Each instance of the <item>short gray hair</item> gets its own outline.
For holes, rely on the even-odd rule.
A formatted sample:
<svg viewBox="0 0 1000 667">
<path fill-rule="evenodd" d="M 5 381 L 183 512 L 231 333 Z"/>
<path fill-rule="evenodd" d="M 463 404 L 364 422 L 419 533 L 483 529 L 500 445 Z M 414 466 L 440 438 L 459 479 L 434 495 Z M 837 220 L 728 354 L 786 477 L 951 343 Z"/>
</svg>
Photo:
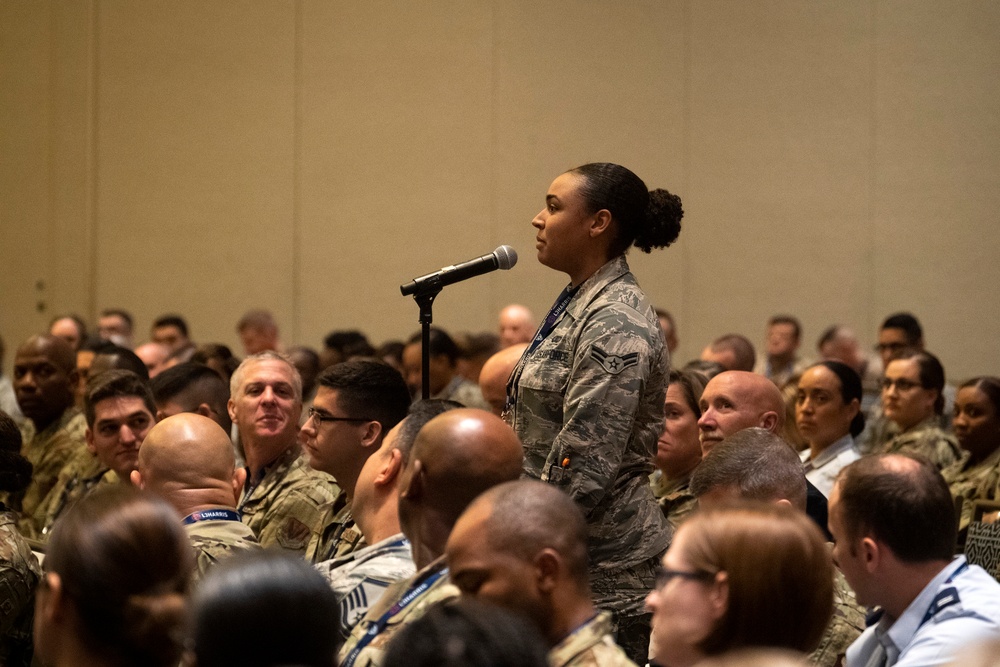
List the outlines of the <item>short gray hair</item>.
<svg viewBox="0 0 1000 667">
<path fill-rule="evenodd" d="M 244 359 L 233 373 L 230 380 L 230 397 L 235 400 L 243 383 L 246 369 L 249 365 L 270 360 L 281 361 L 289 367 L 292 375 L 292 383 L 296 400 L 302 402 L 302 380 L 300 374 L 287 355 L 272 350 L 268 350 L 249 356 Z"/>
</svg>

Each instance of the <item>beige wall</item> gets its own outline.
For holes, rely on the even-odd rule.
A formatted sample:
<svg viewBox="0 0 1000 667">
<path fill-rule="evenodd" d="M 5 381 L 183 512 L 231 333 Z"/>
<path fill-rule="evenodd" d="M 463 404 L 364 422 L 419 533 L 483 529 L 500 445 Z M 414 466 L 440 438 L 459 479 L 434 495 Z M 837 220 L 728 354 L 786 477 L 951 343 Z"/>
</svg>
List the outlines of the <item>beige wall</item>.
<svg viewBox="0 0 1000 667">
<path fill-rule="evenodd" d="M 579 162 L 605 160 L 627 164 L 652 186 L 680 193 L 687 213 L 680 241 L 667 251 L 632 258 L 634 270 L 653 300 L 676 313 L 683 362 L 712 337 L 732 329 L 760 341 L 767 315 L 784 310 L 802 317 L 808 348 L 830 322 L 853 324 L 870 344 L 879 321 L 893 310 L 911 309 L 923 319 L 928 342 L 956 380 L 980 371 L 1000 374 L 1000 315 L 995 287 L 1000 283 L 1000 5 L 991 0 L 866 2 L 647 0 L 365 2 L 258 0 L 2 0 L 0 11 L 0 329 L 10 348 L 62 310 L 93 317 L 100 308 L 120 305 L 136 313 L 141 338 L 154 316 L 172 310 L 187 315 L 198 340 L 237 344 L 233 323 L 250 306 L 274 309 L 287 341 L 316 345 L 331 328 L 361 327 L 378 340 L 416 331 L 417 309 L 397 288 L 411 277 L 510 243 L 522 253 L 518 267 L 448 288 L 435 305 L 436 322 L 453 330 L 490 328 L 501 305 L 519 300 L 544 313 L 566 278 L 536 264 L 530 222 L 552 177 Z"/>
</svg>

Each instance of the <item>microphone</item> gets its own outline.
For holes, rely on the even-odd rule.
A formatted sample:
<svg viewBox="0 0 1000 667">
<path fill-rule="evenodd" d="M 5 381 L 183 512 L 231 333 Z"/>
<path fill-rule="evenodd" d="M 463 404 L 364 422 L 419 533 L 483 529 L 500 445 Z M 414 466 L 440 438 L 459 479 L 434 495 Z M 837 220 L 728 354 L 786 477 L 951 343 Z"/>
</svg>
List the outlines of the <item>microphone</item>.
<svg viewBox="0 0 1000 667">
<path fill-rule="evenodd" d="M 401 292 L 403 296 L 429 291 L 438 290 L 447 285 L 458 282 L 499 269 L 507 271 L 517 263 L 517 253 L 513 248 L 507 245 L 501 245 L 492 253 L 455 265 L 443 267 L 438 271 L 416 278 L 411 282 L 400 286 Z"/>
</svg>

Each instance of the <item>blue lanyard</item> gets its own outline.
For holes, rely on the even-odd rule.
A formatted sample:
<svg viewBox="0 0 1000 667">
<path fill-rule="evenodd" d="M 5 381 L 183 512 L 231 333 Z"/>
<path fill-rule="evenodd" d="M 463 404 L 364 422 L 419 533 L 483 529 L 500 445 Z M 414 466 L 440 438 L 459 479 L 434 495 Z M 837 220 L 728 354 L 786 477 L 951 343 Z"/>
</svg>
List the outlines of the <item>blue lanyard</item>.
<svg viewBox="0 0 1000 667">
<path fill-rule="evenodd" d="M 531 344 L 524 352 L 517 366 L 508 380 L 507 391 L 508 397 L 505 412 L 513 407 L 515 391 L 525 364 L 530 355 L 551 333 L 559 319 L 565 311 L 579 289 L 579 285 L 575 287 L 570 285 L 563 290 L 550 310 L 545 320 L 536 333 Z"/>
<path fill-rule="evenodd" d="M 190 525 L 200 521 L 217 520 L 241 522 L 241 514 L 237 511 L 226 509 L 209 509 L 211 510 L 196 511 L 183 519 L 183 525 Z"/>
<path fill-rule="evenodd" d="M 390 619 L 399 613 L 425 592 L 442 577 L 448 575 L 448 568 L 445 567 L 429 576 L 419 585 L 411 590 L 370 627 L 344 661 L 341 667 L 352 667 L 361 651 L 370 644 L 373 639 L 384 630 Z"/>
</svg>

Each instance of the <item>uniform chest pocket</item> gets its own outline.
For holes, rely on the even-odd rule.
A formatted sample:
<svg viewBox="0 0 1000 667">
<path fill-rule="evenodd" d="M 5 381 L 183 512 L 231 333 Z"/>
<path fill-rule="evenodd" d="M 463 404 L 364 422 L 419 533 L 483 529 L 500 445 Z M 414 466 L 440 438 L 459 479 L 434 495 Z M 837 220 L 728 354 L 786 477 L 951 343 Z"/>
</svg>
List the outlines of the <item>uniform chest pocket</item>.
<svg viewBox="0 0 1000 667">
<path fill-rule="evenodd" d="M 559 349 L 540 349 L 533 354 L 526 364 L 520 378 L 520 387 L 537 391 L 554 392 L 563 395 L 568 385 L 571 368 L 571 356 L 569 352 Z"/>
</svg>

